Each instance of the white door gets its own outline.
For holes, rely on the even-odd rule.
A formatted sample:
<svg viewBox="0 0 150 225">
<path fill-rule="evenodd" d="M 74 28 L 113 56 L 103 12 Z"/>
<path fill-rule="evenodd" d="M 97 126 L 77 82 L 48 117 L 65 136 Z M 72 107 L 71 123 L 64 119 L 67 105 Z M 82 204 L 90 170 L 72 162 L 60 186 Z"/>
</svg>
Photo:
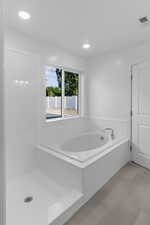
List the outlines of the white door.
<svg viewBox="0 0 150 225">
<path fill-rule="evenodd" d="M 133 84 L 132 95 L 133 99 L 132 106 L 133 111 L 132 124 L 132 131 L 133 151 L 132 160 L 141 165 L 145 167 L 150 168 L 150 61 L 148 62 L 142 63 L 137 65 L 133 67 Z"/>
</svg>

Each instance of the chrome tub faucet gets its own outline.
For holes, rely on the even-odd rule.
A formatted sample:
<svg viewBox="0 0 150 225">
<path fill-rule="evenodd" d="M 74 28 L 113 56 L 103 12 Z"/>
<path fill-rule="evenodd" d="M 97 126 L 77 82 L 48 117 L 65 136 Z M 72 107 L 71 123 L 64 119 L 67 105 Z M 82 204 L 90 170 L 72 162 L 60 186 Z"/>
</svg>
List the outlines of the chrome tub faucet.
<svg viewBox="0 0 150 225">
<path fill-rule="evenodd" d="M 110 134 L 112 139 L 116 138 L 115 137 L 114 130 L 111 128 L 106 128 L 105 127 L 104 132 L 106 131 L 110 131 L 112 133 Z"/>
</svg>

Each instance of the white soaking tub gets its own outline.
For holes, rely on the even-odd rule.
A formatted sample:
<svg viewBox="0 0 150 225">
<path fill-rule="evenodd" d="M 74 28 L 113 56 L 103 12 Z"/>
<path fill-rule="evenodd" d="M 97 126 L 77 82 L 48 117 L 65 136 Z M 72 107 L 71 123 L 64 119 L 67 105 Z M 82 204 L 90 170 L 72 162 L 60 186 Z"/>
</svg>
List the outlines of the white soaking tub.
<svg viewBox="0 0 150 225">
<path fill-rule="evenodd" d="M 44 173 L 52 179 L 64 186 L 66 186 L 75 189 L 84 194 L 85 198 L 88 199 L 97 191 L 122 167 L 130 160 L 129 139 L 125 137 L 121 136 L 117 136 L 112 140 L 111 135 L 107 135 L 101 130 L 98 132 L 90 132 L 92 131 L 82 133 L 60 143 L 58 145 L 50 144 L 39 146 L 38 149 L 39 166 Z"/>
<path fill-rule="evenodd" d="M 80 162 L 84 162 L 90 159 L 96 155 L 104 151 L 111 141 L 110 137 L 105 135 L 104 133 L 100 132 L 95 133 L 89 132 L 90 133 L 85 133 L 81 134 L 78 136 L 74 137 L 69 140 L 65 141 L 62 145 L 56 147 L 55 150 L 67 156 Z"/>
<path fill-rule="evenodd" d="M 115 138 L 114 137 L 113 141 L 110 135 L 106 135 L 103 131 L 98 131 L 100 132 L 90 132 L 82 133 L 79 135 L 67 140 L 63 143 L 58 145 L 47 145 L 43 146 L 45 147 L 61 154 L 75 160 L 79 162 L 85 162 L 100 154 L 113 145 L 114 145 L 120 141 L 122 140 Z"/>
<path fill-rule="evenodd" d="M 98 148 L 102 147 L 107 144 L 109 140 L 108 136 L 107 136 L 103 134 L 103 135 L 99 133 L 86 133 L 84 134 L 80 134 L 82 135 L 73 138 L 64 142 L 61 146 L 62 151 L 68 152 L 72 152 L 79 153 L 85 151 L 91 151 Z"/>
</svg>

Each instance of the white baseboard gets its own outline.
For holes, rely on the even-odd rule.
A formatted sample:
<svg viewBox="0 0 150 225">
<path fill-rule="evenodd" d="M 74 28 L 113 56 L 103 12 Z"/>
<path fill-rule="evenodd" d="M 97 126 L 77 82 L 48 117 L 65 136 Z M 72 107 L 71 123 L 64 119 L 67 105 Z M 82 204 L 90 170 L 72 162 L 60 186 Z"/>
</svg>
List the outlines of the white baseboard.
<svg viewBox="0 0 150 225">
<path fill-rule="evenodd" d="M 150 157 L 146 155 L 134 152 L 133 151 L 132 157 L 132 161 L 140 165 L 149 169 L 150 169 Z"/>
</svg>

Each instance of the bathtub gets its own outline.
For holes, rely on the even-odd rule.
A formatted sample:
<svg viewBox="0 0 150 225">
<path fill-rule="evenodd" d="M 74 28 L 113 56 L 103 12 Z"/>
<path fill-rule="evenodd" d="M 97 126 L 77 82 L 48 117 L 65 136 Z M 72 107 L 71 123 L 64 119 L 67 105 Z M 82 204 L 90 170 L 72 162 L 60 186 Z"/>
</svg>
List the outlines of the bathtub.
<svg viewBox="0 0 150 225">
<path fill-rule="evenodd" d="M 38 156 L 39 166 L 44 173 L 53 180 L 57 183 L 59 183 L 63 186 L 72 188 L 77 190 L 84 194 L 85 198 L 88 199 L 102 187 L 117 171 L 127 163 L 130 159 L 129 139 L 127 137 L 119 136 L 112 140 L 111 136 L 105 134 L 101 130 L 98 132 L 85 132 L 75 136 L 67 140 L 61 142 L 57 145 L 52 145 L 48 144 L 46 145 L 38 146 Z"/>
<path fill-rule="evenodd" d="M 52 145 L 48 144 L 44 146 L 38 146 L 38 166 L 45 175 L 58 184 L 67 189 L 75 190 L 82 194 L 82 199 L 79 208 L 83 205 L 98 191 L 102 188 L 104 184 L 108 182 L 110 178 L 116 174 L 126 163 L 130 161 L 130 157 L 129 140 L 127 137 L 116 137 L 113 141 L 110 135 L 106 135 L 101 130 L 97 132 L 85 132 L 68 139 L 64 140 L 57 145 Z"/>
<path fill-rule="evenodd" d="M 123 137 L 121 138 L 115 138 L 112 140 L 111 136 L 106 134 L 102 131 L 98 131 L 100 132 L 86 132 L 74 137 L 67 140 L 63 143 L 58 145 L 45 145 L 44 147 L 47 149 L 49 149 L 68 157 L 71 159 L 75 160 L 82 163 L 92 159 L 94 157 L 102 153 L 109 148 L 117 143 L 123 139 Z"/>
</svg>

